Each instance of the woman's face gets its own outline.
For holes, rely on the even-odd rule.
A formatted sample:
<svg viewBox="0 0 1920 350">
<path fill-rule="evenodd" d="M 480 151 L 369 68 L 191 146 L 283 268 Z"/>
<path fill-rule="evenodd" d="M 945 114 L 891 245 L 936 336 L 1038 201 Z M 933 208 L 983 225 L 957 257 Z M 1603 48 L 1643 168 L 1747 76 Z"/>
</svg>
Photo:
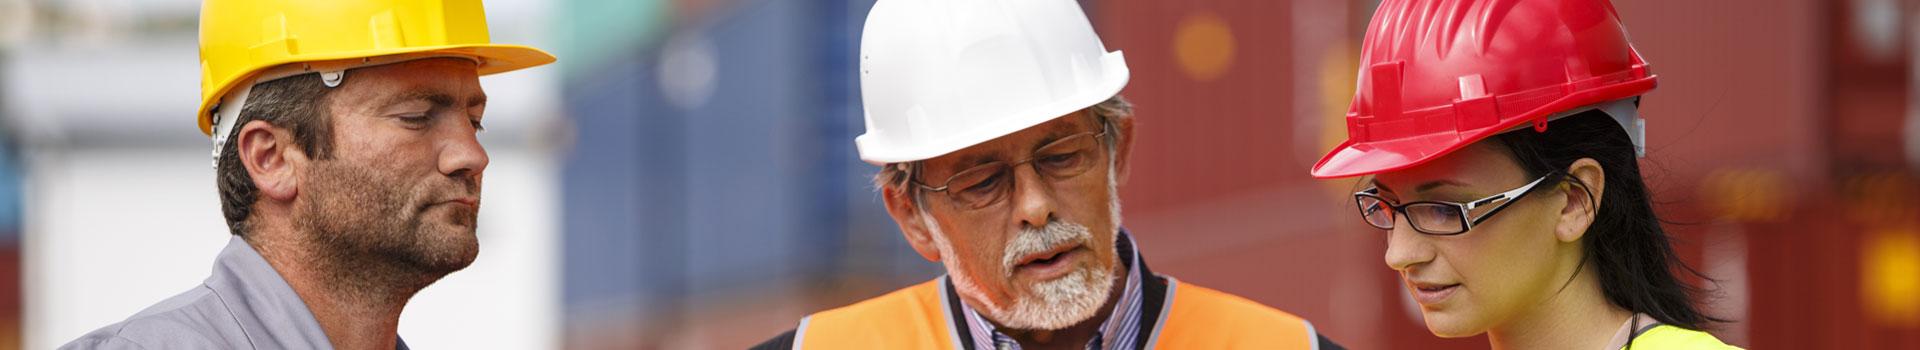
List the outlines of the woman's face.
<svg viewBox="0 0 1920 350">
<path fill-rule="evenodd" d="M 1564 242 L 1554 235 L 1567 201 L 1565 184 L 1551 179 L 1463 234 L 1448 236 L 1429 235 L 1414 230 L 1403 215 L 1396 214 L 1383 261 L 1401 275 L 1408 291 L 1419 304 L 1430 332 L 1448 338 L 1478 335 L 1506 323 L 1547 302 L 1570 279 L 1568 260 L 1578 263 L 1578 241 Z M 1522 187 L 1535 180 L 1516 163 L 1505 146 L 1493 140 L 1485 140 L 1414 168 L 1378 174 L 1372 180 L 1380 195 L 1396 205 L 1416 201 L 1468 202 Z M 1485 205 L 1468 213 L 1469 219 L 1483 215 L 1495 205 Z"/>
</svg>

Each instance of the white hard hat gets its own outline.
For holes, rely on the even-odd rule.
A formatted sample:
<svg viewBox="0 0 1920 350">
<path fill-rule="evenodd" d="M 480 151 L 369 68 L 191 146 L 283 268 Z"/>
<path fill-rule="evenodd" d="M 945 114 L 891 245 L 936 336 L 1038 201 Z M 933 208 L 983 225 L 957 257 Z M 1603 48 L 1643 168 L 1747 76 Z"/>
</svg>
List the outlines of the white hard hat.
<svg viewBox="0 0 1920 350">
<path fill-rule="evenodd" d="M 861 44 L 861 83 L 867 132 L 855 139 L 862 160 L 879 165 L 928 159 L 1001 137 L 1100 103 L 1117 94 L 1130 78 L 1121 51 L 1107 52 L 1078 3 L 1072 0 L 879 0 L 868 15 Z"/>
</svg>

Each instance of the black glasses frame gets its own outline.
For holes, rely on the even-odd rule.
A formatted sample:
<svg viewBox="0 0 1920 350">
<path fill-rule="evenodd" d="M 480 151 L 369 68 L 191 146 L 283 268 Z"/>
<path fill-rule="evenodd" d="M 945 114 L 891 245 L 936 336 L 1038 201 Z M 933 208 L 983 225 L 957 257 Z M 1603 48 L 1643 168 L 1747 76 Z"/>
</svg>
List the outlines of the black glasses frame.
<svg viewBox="0 0 1920 350">
<path fill-rule="evenodd" d="M 1429 212 L 1447 213 L 1456 217 L 1449 222 L 1460 222 L 1459 227 L 1436 228 L 1423 227 L 1418 223 L 1422 221 L 1411 218 L 1405 221 L 1418 232 L 1425 234 L 1446 236 L 1463 234 L 1519 200 L 1552 178 L 1558 178 L 1559 173 L 1550 173 L 1520 187 L 1498 194 L 1464 203 L 1440 201 L 1417 201 L 1397 205 L 1378 194 L 1379 188 L 1372 188 L 1354 193 L 1356 204 L 1363 220 L 1373 227 L 1385 230 L 1392 230 L 1398 217 L 1409 215 L 1407 208 L 1427 206 L 1439 207 L 1443 210 Z M 1392 211 L 1388 223 L 1378 224 L 1367 218 L 1375 211 L 1384 209 Z M 1471 211 L 1488 205 L 1495 205 L 1492 209 L 1478 216 L 1469 215 Z M 1369 201 L 1378 205 L 1370 209 Z"/>
</svg>

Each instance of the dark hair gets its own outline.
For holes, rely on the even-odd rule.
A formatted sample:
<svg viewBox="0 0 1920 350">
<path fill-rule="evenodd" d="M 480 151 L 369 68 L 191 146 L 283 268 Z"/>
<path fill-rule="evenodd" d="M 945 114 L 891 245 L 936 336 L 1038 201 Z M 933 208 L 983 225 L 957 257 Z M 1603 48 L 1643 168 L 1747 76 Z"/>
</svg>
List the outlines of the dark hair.
<svg viewBox="0 0 1920 350">
<path fill-rule="evenodd" d="M 300 148 L 313 159 L 330 159 L 333 147 L 331 127 L 325 105 L 331 89 L 323 86 L 318 74 L 306 74 L 261 83 L 253 87 L 232 131 L 237 134 L 241 127 L 253 120 L 260 120 L 289 131 Z M 240 160 L 237 149 L 239 140 L 230 138 L 221 151 L 216 170 L 216 183 L 220 196 L 223 214 L 233 235 L 245 236 L 253 203 L 257 200 L 258 192 L 250 175 Z"/>
<path fill-rule="evenodd" d="M 1678 259 L 1670 243 L 1670 239 L 1652 208 L 1649 191 L 1642 178 L 1634 145 L 1623 127 L 1608 115 L 1597 109 L 1550 121 L 1544 133 L 1526 129 L 1497 135 L 1496 139 L 1510 149 L 1517 163 L 1531 175 L 1536 177 L 1568 168 L 1577 160 L 1589 157 L 1602 165 L 1605 181 L 1594 222 L 1589 226 L 1582 249 L 1598 278 L 1602 291 L 1610 303 L 1633 312 L 1646 314 L 1665 324 L 1698 330 L 1710 323 L 1728 321 L 1703 314 L 1692 302 L 1708 293 L 1706 289 L 1680 281 L 1675 272 L 1713 281 Z M 1571 176 L 1565 178 L 1584 186 Z"/>
</svg>

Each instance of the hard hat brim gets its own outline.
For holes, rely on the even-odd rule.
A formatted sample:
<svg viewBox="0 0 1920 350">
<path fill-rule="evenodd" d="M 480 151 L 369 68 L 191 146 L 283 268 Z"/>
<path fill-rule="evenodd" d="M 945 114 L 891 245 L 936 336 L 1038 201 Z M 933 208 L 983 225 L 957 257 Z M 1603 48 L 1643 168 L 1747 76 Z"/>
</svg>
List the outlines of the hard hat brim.
<svg viewBox="0 0 1920 350">
<path fill-rule="evenodd" d="M 1400 170 L 1417 166 L 1493 136 L 1515 130 L 1563 112 L 1585 109 L 1610 101 L 1639 96 L 1653 90 L 1657 84 L 1657 76 L 1649 75 L 1644 77 L 1567 95 L 1489 127 L 1461 132 L 1438 133 L 1411 137 L 1365 142 L 1355 142 L 1350 138 L 1324 156 L 1310 170 L 1314 178 L 1330 179 L 1375 174 Z"/>
<path fill-rule="evenodd" d="M 1453 135 L 1445 134 L 1438 134 L 1411 138 L 1377 142 L 1357 143 L 1347 141 L 1337 147 L 1316 164 L 1312 170 L 1312 175 L 1317 178 L 1328 179 L 1374 174 L 1399 170 L 1419 165 L 1477 141 L 1463 142 Z"/>
<path fill-rule="evenodd" d="M 212 135 L 211 115 L 208 110 L 219 102 L 222 96 L 242 84 L 251 84 L 258 73 L 272 67 L 293 63 L 343 60 L 404 54 L 437 53 L 475 57 L 482 60 L 477 73 L 482 76 L 506 72 L 548 64 L 556 61 L 556 57 L 542 50 L 528 46 L 500 44 L 465 44 L 438 46 L 410 47 L 393 49 L 340 52 L 318 55 L 293 56 L 281 61 L 263 63 L 245 75 L 229 80 L 211 94 L 205 94 L 197 113 L 198 125 L 203 134 Z"/>
</svg>

